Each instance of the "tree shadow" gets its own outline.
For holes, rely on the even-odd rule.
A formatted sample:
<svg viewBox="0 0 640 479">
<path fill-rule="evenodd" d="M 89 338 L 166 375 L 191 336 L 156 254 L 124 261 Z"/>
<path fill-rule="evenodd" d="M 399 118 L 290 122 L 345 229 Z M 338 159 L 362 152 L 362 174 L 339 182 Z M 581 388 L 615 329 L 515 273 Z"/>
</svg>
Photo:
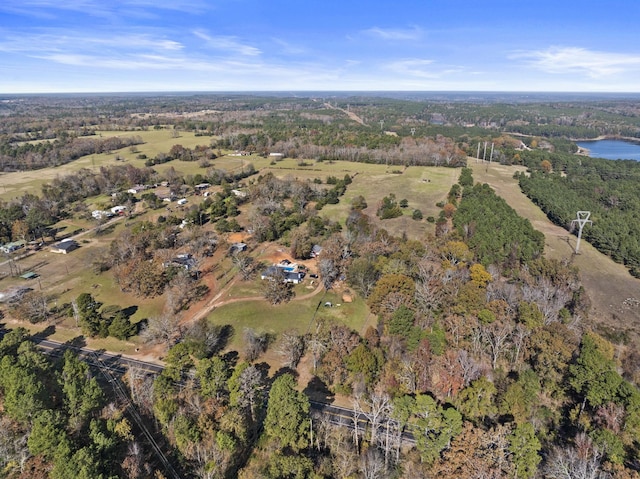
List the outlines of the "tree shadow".
<svg viewBox="0 0 640 479">
<path fill-rule="evenodd" d="M 116 223 L 111 223 L 111 224 L 97 228 L 94 233 L 95 236 L 101 236 L 113 233 L 116 227 Z"/>
<path fill-rule="evenodd" d="M 266 377 L 268 377 L 271 366 L 268 363 L 264 362 L 260 362 L 253 365 Z"/>
<path fill-rule="evenodd" d="M 85 339 L 84 335 L 80 335 L 69 340 L 64 343 L 63 342 L 63 346 L 68 346 L 74 348 L 83 348 L 87 346 L 86 337 Z"/>
<path fill-rule="evenodd" d="M 55 333 L 56 329 L 54 325 L 49 325 L 43 330 L 32 335 L 32 338 L 34 342 L 39 342 L 51 336 Z"/>
<path fill-rule="evenodd" d="M 329 390 L 325 382 L 316 376 L 313 376 L 309 381 L 302 392 L 308 396 L 310 400 L 319 402 L 329 404 L 333 403 L 335 399 L 334 393 Z"/>
<path fill-rule="evenodd" d="M 235 368 L 238 362 L 239 358 L 239 354 L 237 351 L 231 350 L 233 351 L 229 351 L 220 357 L 230 368 Z"/>
<path fill-rule="evenodd" d="M 220 336 L 218 342 L 213 350 L 213 354 L 217 354 L 226 348 L 229 343 L 235 332 L 233 326 L 229 324 L 222 326 L 220 330 Z"/>
<path fill-rule="evenodd" d="M 121 355 L 115 355 L 108 353 L 106 349 L 101 349 L 94 352 L 94 353 L 99 360 L 101 364 L 105 366 L 110 369 L 116 369 L 121 366 L 120 363 Z"/>
<path fill-rule="evenodd" d="M 135 322 L 136 329 L 136 333 L 134 334 L 138 335 L 148 327 L 148 322 L 149 322 L 148 318 L 144 318 L 136 323 Z"/>
<path fill-rule="evenodd" d="M 275 381 L 277 378 L 286 374 L 290 374 L 292 376 L 297 380 L 299 376 L 299 374 L 296 370 L 289 367 L 282 367 L 276 371 L 271 381 Z"/>
<path fill-rule="evenodd" d="M 134 305 L 121 309 L 122 314 L 128 319 L 129 319 L 138 311 L 138 307 L 137 305 Z"/>
</svg>

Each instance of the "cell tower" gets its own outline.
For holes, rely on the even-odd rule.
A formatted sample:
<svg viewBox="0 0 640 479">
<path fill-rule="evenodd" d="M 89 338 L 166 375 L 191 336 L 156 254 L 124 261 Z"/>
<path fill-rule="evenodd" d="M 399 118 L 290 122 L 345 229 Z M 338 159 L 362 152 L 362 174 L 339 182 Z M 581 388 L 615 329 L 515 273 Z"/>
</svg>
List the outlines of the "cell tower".
<svg viewBox="0 0 640 479">
<path fill-rule="evenodd" d="M 410 129 L 412 137 L 415 135 L 416 129 L 417 128 L 413 127 Z"/>
<path fill-rule="evenodd" d="M 381 119 L 379 122 L 381 127 L 381 131 L 383 130 L 384 120 L 385 119 Z"/>
<path fill-rule="evenodd" d="M 575 249 L 575 253 L 578 254 L 582 233 L 583 228 L 586 223 L 592 224 L 592 220 L 589 220 L 590 215 L 590 211 L 577 211 L 577 219 L 571 221 L 571 225 L 578 224 L 579 228 L 577 239 L 576 247 Z"/>
</svg>

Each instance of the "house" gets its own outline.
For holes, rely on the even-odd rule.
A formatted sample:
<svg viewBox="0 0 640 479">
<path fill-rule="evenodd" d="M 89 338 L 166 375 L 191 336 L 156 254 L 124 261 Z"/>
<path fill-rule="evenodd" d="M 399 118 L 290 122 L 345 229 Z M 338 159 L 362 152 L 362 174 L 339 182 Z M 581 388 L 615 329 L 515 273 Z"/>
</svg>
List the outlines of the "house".
<svg viewBox="0 0 640 479">
<path fill-rule="evenodd" d="M 109 211 L 99 210 L 95 210 L 93 211 L 92 212 L 92 217 L 95 219 L 99 220 L 106 217 L 106 218 L 114 216 L 112 215 L 114 214 Z"/>
<path fill-rule="evenodd" d="M 313 245 L 310 255 L 311 258 L 318 258 L 322 250 L 322 248 L 320 245 L 314 244 L 316 245 Z"/>
<path fill-rule="evenodd" d="M 132 194 L 136 194 L 147 189 L 147 187 L 143 185 L 137 185 L 127 190 L 127 192 Z"/>
<path fill-rule="evenodd" d="M 65 239 L 56 244 L 52 247 L 51 252 L 56 253 L 67 254 L 72 251 L 78 248 L 79 244 L 75 240 L 71 239 Z"/>
<path fill-rule="evenodd" d="M 15 251 L 24 247 L 26 243 L 24 240 L 20 240 L 14 242 L 8 243 L 2 246 L 0 246 L 0 251 L 7 254 L 11 253 Z"/>
<path fill-rule="evenodd" d="M 246 251 L 247 249 L 247 244 L 240 242 L 236 242 L 238 243 L 234 243 L 230 246 L 229 253 L 230 254 L 234 254 Z"/>
<path fill-rule="evenodd" d="M 261 280 L 269 279 L 273 279 L 276 275 L 281 274 L 283 275 L 283 281 L 287 283 L 297 284 L 301 283 L 306 275 L 304 271 L 299 271 L 297 265 L 293 263 L 287 265 L 279 264 L 275 264 L 267 268 L 261 275 Z"/>
<path fill-rule="evenodd" d="M 197 265 L 197 261 L 191 256 L 193 255 L 186 253 L 188 254 L 180 254 L 173 258 L 169 261 L 163 263 L 163 267 L 166 268 L 171 267 L 182 268 L 188 271 L 193 270 Z"/>
<path fill-rule="evenodd" d="M 301 271 L 298 271 L 294 272 L 286 272 L 285 275 L 285 282 L 294 284 L 298 284 L 302 282 L 306 274 L 306 273 Z"/>
<path fill-rule="evenodd" d="M 113 215 L 123 215 L 126 209 L 127 209 L 126 206 L 122 205 L 118 205 L 111 208 L 110 211 Z"/>
</svg>

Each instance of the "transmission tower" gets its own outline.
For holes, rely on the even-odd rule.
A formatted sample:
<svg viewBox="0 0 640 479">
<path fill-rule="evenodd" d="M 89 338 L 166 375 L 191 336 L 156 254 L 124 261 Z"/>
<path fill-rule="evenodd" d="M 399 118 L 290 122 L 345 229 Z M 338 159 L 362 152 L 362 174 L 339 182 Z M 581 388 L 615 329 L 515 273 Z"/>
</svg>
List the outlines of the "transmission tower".
<svg viewBox="0 0 640 479">
<path fill-rule="evenodd" d="M 416 129 L 415 127 L 414 127 L 410 129 L 412 137 L 415 135 Z"/>
<path fill-rule="evenodd" d="M 576 247 L 575 249 L 575 253 L 578 254 L 582 233 L 583 228 L 586 223 L 592 224 L 592 220 L 589 220 L 590 215 L 590 211 L 577 211 L 577 219 L 571 221 L 571 225 L 578 224 L 579 228 L 577 239 Z"/>
</svg>

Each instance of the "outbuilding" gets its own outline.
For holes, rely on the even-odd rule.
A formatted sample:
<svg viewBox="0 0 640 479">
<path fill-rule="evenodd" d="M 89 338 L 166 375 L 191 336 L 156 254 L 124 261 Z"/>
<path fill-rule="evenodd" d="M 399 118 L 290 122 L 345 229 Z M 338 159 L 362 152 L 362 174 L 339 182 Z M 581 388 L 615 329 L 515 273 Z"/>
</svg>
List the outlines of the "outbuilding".
<svg viewBox="0 0 640 479">
<path fill-rule="evenodd" d="M 65 239 L 54 245 L 52 247 L 51 251 L 55 253 L 67 254 L 72 251 L 78 248 L 79 244 L 75 240 L 71 239 Z"/>
</svg>

